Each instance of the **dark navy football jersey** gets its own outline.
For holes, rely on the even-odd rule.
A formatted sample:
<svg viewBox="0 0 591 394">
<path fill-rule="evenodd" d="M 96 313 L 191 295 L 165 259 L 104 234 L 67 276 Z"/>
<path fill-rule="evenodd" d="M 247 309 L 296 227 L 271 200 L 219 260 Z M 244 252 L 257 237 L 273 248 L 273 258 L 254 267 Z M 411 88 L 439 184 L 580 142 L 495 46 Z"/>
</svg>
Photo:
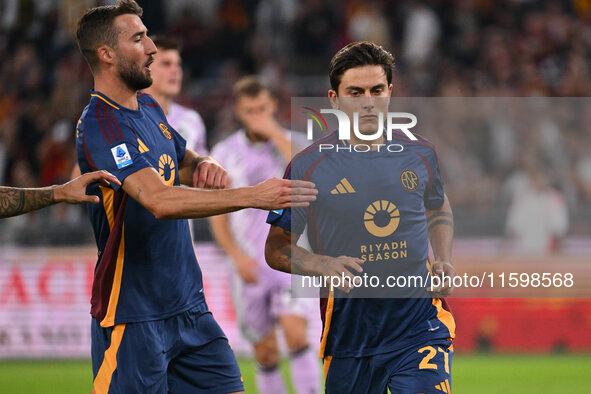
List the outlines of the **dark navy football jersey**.
<svg viewBox="0 0 591 394">
<path fill-rule="evenodd" d="M 314 253 L 335 257 L 350 256 L 364 260 L 363 269 L 365 274 L 379 277 L 383 285 L 387 275 L 400 275 L 428 277 L 428 239 L 425 209 L 439 209 L 444 201 L 444 190 L 434 145 L 422 138 L 415 142 L 395 132 L 392 140 L 378 150 L 363 152 L 347 151 L 347 142 L 339 141 L 334 133 L 317 142 L 295 156 L 285 174 L 285 178 L 311 180 L 319 190 L 318 198 L 310 207 L 270 212 L 267 222 L 299 235 L 307 228 L 309 241 Z M 321 356 L 347 357 L 369 356 L 391 351 L 430 339 L 453 338 L 455 334 L 455 324 L 451 315 L 444 307 L 442 300 L 429 298 L 424 287 L 417 287 L 393 299 L 368 287 L 354 288 L 348 297 L 321 297 L 321 313 L 324 325 Z M 338 144 L 340 150 L 318 151 L 321 145 Z"/>
<path fill-rule="evenodd" d="M 107 187 L 95 184 L 89 187 L 88 193 L 99 196 L 100 204 L 88 204 L 89 214 L 94 231 L 99 254 L 92 287 L 91 314 L 104 328 L 122 323 L 162 319 L 186 311 L 204 300 L 201 270 L 197 261 L 187 220 L 159 220 L 151 213 L 117 186 Z M 92 91 L 90 103 L 85 109 L 77 125 L 76 138 L 78 161 L 82 173 L 98 170 L 106 170 L 112 173 L 123 183 L 128 176 L 144 168 L 154 168 L 167 185 L 179 185 L 179 164 L 185 156 L 185 140 L 168 124 L 161 108 L 151 96 L 144 93 L 138 93 L 138 111 L 124 108 L 99 92 Z"/>
</svg>

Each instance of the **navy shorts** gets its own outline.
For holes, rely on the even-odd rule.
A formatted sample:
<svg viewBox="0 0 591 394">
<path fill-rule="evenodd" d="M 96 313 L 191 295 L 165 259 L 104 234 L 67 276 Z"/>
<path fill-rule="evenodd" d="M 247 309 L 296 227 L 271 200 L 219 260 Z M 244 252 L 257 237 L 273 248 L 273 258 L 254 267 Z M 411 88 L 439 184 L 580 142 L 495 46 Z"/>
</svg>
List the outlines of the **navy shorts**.
<svg viewBox="0 0 591 394">
<path fill-rule="evenodd" d="M 329 356 L 324 358 L 325 381 L 326 393 L 375 394 L 385 394 L 388 387 L 392 394 L 432 394 L 451 393 L 451 367 L 453 352 L 450 340 L 436 340 L 428 343 L 374 356 L 354 358 L 333 358 Z"/>
<path fill-rule="evenodd" d="M 107 328 L 102 328 L 97 320 L 92 319 L 92 359 L 95 394 L 118 393 L 201 393 L 222 394 L 244 390 L 241 374 L 236 359 L 222 330 L 214 319 L 204 302 L 198 306 L 180 314 L 163 320 L 122 324 Z"/>
</svg>

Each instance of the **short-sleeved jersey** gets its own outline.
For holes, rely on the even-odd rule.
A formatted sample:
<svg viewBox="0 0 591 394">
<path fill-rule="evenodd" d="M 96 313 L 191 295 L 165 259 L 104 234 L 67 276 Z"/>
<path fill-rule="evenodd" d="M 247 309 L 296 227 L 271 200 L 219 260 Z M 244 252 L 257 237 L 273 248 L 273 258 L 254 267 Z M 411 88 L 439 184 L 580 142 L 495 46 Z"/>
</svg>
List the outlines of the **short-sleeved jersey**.
<svg viewBox="0 0 591 394">
<path fill-rule="evenodd" d="M 187 142 L 186 147 L 202 155 L 207 155 L 206 140 L 206 132 L 205 125 L 199 113 L 192 109 L 173 102 L 170 107 L 167 117 L 169 123 Z"/>
<path fill-rule="evenodd" d="M 423 138 L 413 141 L 395 132 L 392 140 L 379 150 L 364 152 L 347 151 L 348 142 L 338 141 L 336 132 L 318 141 L 295 156 L 286 171 L 285 178 L 314 181 L 319 193 L 317 199 L 308 208 L 288 209 L 270 212 L 267 221 L 293 233 L 301 234 L 307 225 L 309 242 L 314 253 L 336 257 L 344 255 L 363 259 L 364 273 L 384 278 L 384 272 L 428 277 L 428 239 L 425 209 L 436 209 L 442 206 L 444 199 L 443 185 L 434 146 Z M 455 337 L 455 324 L 451 315 L 444 307 L 442 300 L 430 298 L 361 298 L 329 296 L 321 299 L 321 314 L 324 326 L 320 356 L 349 357 L 363 357 L 392 351 L 431 339 Z M 319 151 L 320 144 L 338 144 L 340 151 Z M 363 288 L 352 289 L 351 296 L 369 297 Z M 423 288 L 417 290 L 425 294 Z M 391 146 L 391 153 L 386 146 Z"/>
<path fill-rule="evenodd" d="M 104 327 L 130 322 L 146 321 L 166 318 L 187 310 L 204 300 L 201 271 L 197 262 L 187 220 L 160 220 L 117 186 L 108 187 L 96 185 L 89 186 L 88 193 L 99 196 L 100 204 L 88 204 L 89 216 L 93 227 L 98 250 L 98 259 L 95 269 L 91 300 L 91 314 Z M 106 170 L 112 173 L 123 183 L 128 176 L 144 168 L 153 167 L 167 185 L 179 185 L 179 164 L 185 156 L 185 141 L 168 123 L 161 108 L 151 96 L 141 92 L 137 95 L 139 110 L 131 110 L 121 106 L 99 92 L 92 91 L 90 103 L 84 110 L 76 128 L 76 142 L 79 165 L 82 173 L 98 170 Z"/>
</svg>

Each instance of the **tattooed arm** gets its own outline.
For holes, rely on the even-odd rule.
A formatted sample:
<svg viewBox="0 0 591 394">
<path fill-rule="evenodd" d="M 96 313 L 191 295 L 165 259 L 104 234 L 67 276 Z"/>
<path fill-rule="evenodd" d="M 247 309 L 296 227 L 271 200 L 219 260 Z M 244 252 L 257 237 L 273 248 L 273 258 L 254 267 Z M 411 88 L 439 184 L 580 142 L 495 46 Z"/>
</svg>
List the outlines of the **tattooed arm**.
<svg viewBox="0 0 591 394">
<path fill-rule="evenodd" d="M 42 208 L 56 203 L 54 195 L 54 187 L 50 187 L 37 189 L 26 189 L 6 187 L 0 187 L 0 218 L 4 218 L 18 215 Z"/>
<path fill-rule="evenodd" d="M 426 211 L 426 215 L 428 228 L 428 234 L 435 258 L 432 268 L 433 274 L 437 276 L 445 275 L 453 278 L 456 274 L 451 258 L 452 252 L 452 244 L 454 232 L 453 213 L 447 196 L 445 196 L 443 205 L 438 209 Z M 448 286 L 442 286 L 433 290 L 434 297 L 444 297 L 450 295 L 454 287 Z"/>
<path fill-rule="evenodd" d="M 281 271 L 293 274 L 312 276 L 336 276 L 340 277 L 343 274 L 352 278 L 355 276 L 353 272 L 363 272 L 362 266 L 363 260 L 356 258 L 345 256 L 333 257 L 310 253 L 306 249 L 296 246 L 299 236 L 272 224 L 266 241 L 265 252 L 265 257 L 268 264 L 272 268 Z M 342 287 L 338 288 L 348 293 L 351 289 Z"/>
<path fill-rule="evenodd" d="M 5 218 L 22 214 L 49 206 L 60 202 L 77 203 L 91 202 L 92 203 L 98 203 L 100 199 L 96 196 L 92 196 L 86 195 L 86 187 L 91 183 L 99 181 L 107 186 L 110 182 L 120 185 L 119 181 L 112 175 L 105 171 L 99 171 L 85 174 L 63 185 L 53 186 L 42 188 L 24 188 L 0 187 L 0 218 Z"/>
</svg>

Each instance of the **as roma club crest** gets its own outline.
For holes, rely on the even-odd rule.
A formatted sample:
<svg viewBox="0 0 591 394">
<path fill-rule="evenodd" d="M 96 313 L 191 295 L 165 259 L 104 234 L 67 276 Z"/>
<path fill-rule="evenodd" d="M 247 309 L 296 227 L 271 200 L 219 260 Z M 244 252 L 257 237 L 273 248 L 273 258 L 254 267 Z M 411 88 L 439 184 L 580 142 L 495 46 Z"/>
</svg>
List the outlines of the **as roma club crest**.
<svg viewBox="0 0 591 394">
<path fill-rule="evenodd" d="M 409 191 L 414 191 L 418 188 L 419 184 L 419 179 L 417 175 L 414 171 L 407 169 L 402 172 L 400 176 L 401 183 L 404 188 Z"/>
<path fill-rule="evenodd" d="M 164 123 L 160 122 L 159 125 L 159 127 L 163 134 L 167 139 L 172 140 L 172 135 L 168 128 Z"/>
</svg>

